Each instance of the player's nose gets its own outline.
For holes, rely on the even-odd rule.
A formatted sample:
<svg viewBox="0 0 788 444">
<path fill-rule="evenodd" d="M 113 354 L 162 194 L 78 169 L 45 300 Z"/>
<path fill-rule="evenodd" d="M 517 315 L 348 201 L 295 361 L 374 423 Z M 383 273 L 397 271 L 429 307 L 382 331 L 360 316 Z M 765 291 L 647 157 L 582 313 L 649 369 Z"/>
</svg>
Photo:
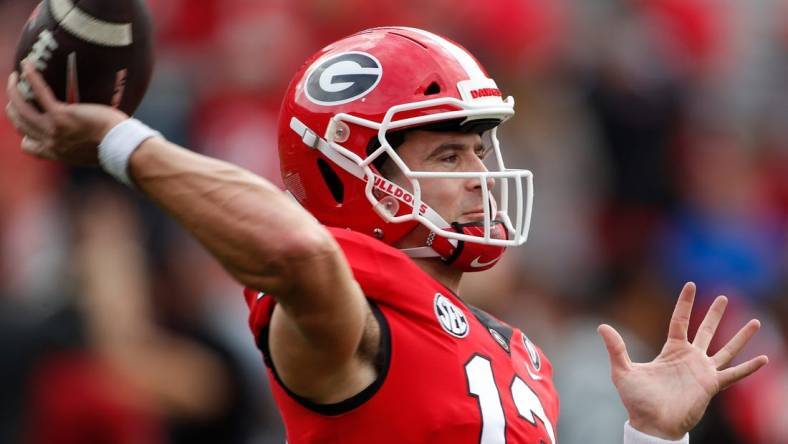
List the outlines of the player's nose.
<svg viewBox="0 0 788 444">
<path fill-rule="evenodd" d="M 494 178 L 489 177 L 485 177 L 481 179 L 472 179 L 475 183 L 474 188 L 477 189 L 481 190 L 482 186 L 482 184 L 481 186 L 482 181 L 486 182 L 486 186 L 488 191 L 492 191 L 493 190 L 495 186 L 495 182 Z"/>
<path fill-rule="evenodd" d="M 486 175 L 480 174 L 480 176 L 471 178 L 466 182 L 466 186 L 470 189 L 476 191 L 482 189 L 482 181 L 485 181 L 487 186 L 487 190 L 492 191 L 495 186 L 495 179 Z M 469 170 L 470 172 L 483 173 L 488 172 L 488 169 L 481 159 L 474 155 L 474 163 Z"/>
</svg>

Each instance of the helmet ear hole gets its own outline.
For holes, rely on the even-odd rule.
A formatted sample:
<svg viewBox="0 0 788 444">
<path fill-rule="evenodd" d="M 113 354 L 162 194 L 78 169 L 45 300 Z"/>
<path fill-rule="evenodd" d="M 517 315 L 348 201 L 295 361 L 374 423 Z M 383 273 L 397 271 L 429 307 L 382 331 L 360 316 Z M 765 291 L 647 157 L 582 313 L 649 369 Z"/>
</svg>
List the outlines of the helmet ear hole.
<svg viewBox="0 0 788 444">
<path fill-rule="evenodd" d="M 425 89 L 424 94 L 426 96 L 438 94 L 441 92 L 441 88 L 439 84 L 434 81 Z"/>
<path fill-rule="evenodd" d="M 319 158 L 317 161 L 318 167 L 323 178 L 323 179 L 337 204 L 342 204 L 344 200 L 344 186 L 337 174 L 324 159 Z"/>
</svg>

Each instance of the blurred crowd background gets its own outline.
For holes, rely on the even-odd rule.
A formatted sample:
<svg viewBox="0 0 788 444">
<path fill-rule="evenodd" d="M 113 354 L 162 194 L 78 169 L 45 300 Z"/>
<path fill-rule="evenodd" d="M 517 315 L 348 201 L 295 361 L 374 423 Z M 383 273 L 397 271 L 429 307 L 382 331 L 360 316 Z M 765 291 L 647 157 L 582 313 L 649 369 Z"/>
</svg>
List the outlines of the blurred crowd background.
<svg viewBox="0 0 788 444">
<path fill-rule="evenodd" d="M 462 297 L 524 330 L 552 359 L 561 400 L 560 439 L 563 444 L 620 442 L 626 414 L 609 379 L 607 355 L 594 329 L 603 320 L 620 329 L 635 360 L 652 360 L 665 338 L 670 312 L 681 285 L 689 279 L 698 283 L 697 318 L 718 293 L 732 300 L 718 338 L 727 339 L 752 316 L 761 319 L 764 327 L 742 355 L 769 354 L 769 366 L 716 398 L 692 436 L 693 444 L 787 444 L 788 436 L 788 0 L 488 0 L 481 2 L 438 0 L 149 0 L 157 31 L 157 66 L 152 86 L 137 116 L 175 141 L 197 151 L 237 163 L 279 184 L 275 124 L 286 82 L 308 56 L 331 41 L 364 28 L 392 24 L 422 27 L 455 39 L 472 51 L 496 78 L 501 89 L 517 99 L 517 115 L 500 129 L 507 165 L 535 173 L 534 217 L 529 241 L 491 271 L 465 278 Z M 22 156 L 15 131 L 0 119 L 0 443 L 284 443 L 281 423 L 268 395 L 262 361 L 249 333 L 241 290 L 188 235 L 139 194 L 124 190 L 93 169 L 74 169 Z M 18 32 L 35 5 L 35 0 L 0 0 L 0 62 L 10 72 Z"/>
</svg>

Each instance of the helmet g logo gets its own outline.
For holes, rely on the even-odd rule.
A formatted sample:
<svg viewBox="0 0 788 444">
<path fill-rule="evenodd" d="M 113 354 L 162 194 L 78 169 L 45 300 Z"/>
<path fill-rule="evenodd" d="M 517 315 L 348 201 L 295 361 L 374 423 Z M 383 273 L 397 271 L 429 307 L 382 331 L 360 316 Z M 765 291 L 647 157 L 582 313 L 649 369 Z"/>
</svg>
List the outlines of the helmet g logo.
<svg viewBox="0 0 788 444">
<path fill-rule="evenodd" d="M 382 68 L 380 62 L 372 55 L 361 52 L 347 52 L 328 58 L 315 67 L 313 67 L 307 77 L 304 89 L 308 99 L 316 104 L 328 106 L 344 104 L 355 100 L 367 94 L 376 87 L 382 76 Z"/>
</svg>

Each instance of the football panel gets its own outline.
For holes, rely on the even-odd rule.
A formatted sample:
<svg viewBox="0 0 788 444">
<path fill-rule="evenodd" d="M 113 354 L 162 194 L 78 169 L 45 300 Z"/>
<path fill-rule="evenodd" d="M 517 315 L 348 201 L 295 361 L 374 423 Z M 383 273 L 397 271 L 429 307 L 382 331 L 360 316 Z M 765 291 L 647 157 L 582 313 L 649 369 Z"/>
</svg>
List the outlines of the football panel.
<svg viewBox="0 0 788 444">
<path fill-rule="evenodd" d="M 58 23 L 53 15 L 73 21 L 75 11 L 64 13 L 57 9 L 64 0 L 46 0 L 39 6 L 25 26 L 17 48 L 16 69 L 21 70 L 20 62 L 29 56 L 34 61 L 58 99 L 69 102 L 100 103 L 114 106 L 130 114 L 139 105 L 149 84 L 153 66 L 153 57 L 150 18 L 143 2 L 136 0 L 129 1 L 93 2 L 103 5 L 113 5 L 114 16 L 131 21 L 130 45 L 110 46 L 87 42 L 66 29 L 65 23 Z M 101 33 L 90 35 L 93 31 L 82 26 L 80 34 L 97 42 L 113 33 Z M 95 8 L 78 11 L 83 18 L 97 13 Z M 20 84 L 20 90 L 29 95 L 28 86 Z M 99 17 L 108 17 L 107 12 L 102 9 Z M 78 4 L 91 5 L 86 0 Z M 121 26 L 124 21 L 111 24 Z M 118 8 L 125 5 L 126 9 Z"/>
</svg>

